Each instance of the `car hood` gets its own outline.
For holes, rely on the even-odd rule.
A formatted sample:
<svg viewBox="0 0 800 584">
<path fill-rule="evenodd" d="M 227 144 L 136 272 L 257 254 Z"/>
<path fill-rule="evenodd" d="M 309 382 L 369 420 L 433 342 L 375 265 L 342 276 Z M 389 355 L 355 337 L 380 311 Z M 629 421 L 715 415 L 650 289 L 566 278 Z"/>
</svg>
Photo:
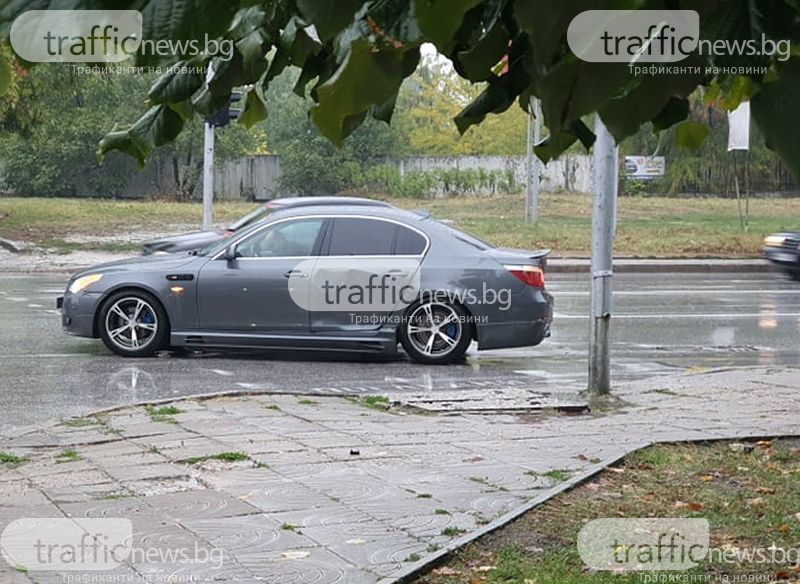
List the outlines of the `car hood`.
<svg viewBox="0 0 800 584">
<path fill-rule="evenodd" d="M 73 278 L 94 273 L 114 273 L 132 271 L 166 271 L 187 266 L 194 263 L 202 263 L 206 258 L 188 253 L 184 254 L 139 256 L 100 264 L 93 266 L 74 275 Z"/>
<path fill-rule="evenodd" d="M 160 251 L 172 252 L 187 251 L 199 248 L 205 247 L 223 238 L 225 234 L 223 231 L 199 231 L 162 238 L 145 243 L 143 246 L 149 253 Z"/>
</svg>

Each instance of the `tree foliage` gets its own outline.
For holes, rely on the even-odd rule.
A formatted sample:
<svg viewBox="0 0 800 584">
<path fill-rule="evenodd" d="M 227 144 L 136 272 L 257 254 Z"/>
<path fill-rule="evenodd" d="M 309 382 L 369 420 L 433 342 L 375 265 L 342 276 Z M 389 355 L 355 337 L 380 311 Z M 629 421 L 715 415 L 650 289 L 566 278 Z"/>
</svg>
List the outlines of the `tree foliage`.
<svg viewBox="0 0 800 584">
<path fill-rule="evenodd" d="M 1 102 L 0 115 L 0 155 L 2 159 L 5 187 L 19 194 L 47 196 L 67 196 L 91 194 L 114 196 L 127 186 L 136 168 L 131 158 L 112 153 L 103 167 L 98 164 L 95 155 L 98 142 L 109 129 L 109 119 L 119 115 L 134 118 L 144 110 L 144 94 L 156 78 L 152 75 L 110 75 L 78 74 L 71 67 L 48 63 L 17 75 L 13 87 Z M 167 193 L 189 197 L 200 179 L 202 162 L 202 127 L 196 119 L 174 142 L 159 150 L 148 163 L 166 168 L 161 187 Z M 221 158 L 245 155 L 256 139 L 241 127 L 234 126 L 219 133 L 219 153 Z"/>
<path fill-rule="evenodd" d="M 672 75 L 634 75 L 624 63 L 591 63 L 577 59 L 565 41 L 568 25 L 575 16 L 586 9 L 695 9 L 700 13 L 701 38 L 713 40 L 800 40 L 800 6 L 796 0 L 621 0 L 563 0 L 288 0 L 221 2 L 214 0 L 41 0 L 36 7 L 80 8 L 135 8 L 143 11 L 146 39 L 203 39 L 205 34 L 232 41 L 236 49 L 232 59 L 197 57 L 186 60 L 188 64 L 214 64 L 214 74 L 208 85 L 198 83 L 197 73 L 172 73 L 150 90 L 151 109 L 130 127 L 121 127 L 107 136 L 99 147 L 102 153 L 118 149 L 144 160 L 154 148 L 175 139 L 192 113 L 210 114 L 224 103 L 234 86 L 253 85 L 248 100 L 254 113 L 246 118 L 251 124 L 267 111 L 259 105 L 272 82 L 287 66 L 300 70 L 296 91 L 311 100 L 310 117 L 325 137 L 338 145 L 369 117 L 390 121 L 401 85 L 416 69 L 422 43 L 431 43 L 452 62 L 459 75 L 470 82 L 486 82 L 485 89 L 455 116 L 455 124 L 461 133 L 482 122 L 489 113 L 505 112 L 516 102 L 525 110 L 532 95 L 540 97 L 549 138 L 536 149 L 542 159 L 557 155 L 577 141 L 588 147 L 595 137 L 582 118 L 597 110 L 618 142 L 649 121 L 661 129 L 681 123 L 688 112 L 687 98 L 698 86 L 716 83 L 727 91 L 739 75 L 726 68 L 715 74 L 706 74 L 706 65 L 749 68 L 747 90 L 736 98 L 752 98 L 752 112 L 767 141 L 800 175 L 800 146 L 795 112 L 800 111 L 800 56 L 781 61 L 767 55 L 727 55 L 719 58 L 695 53 L 680 63 L 692 69 Z M 10 2 L 0 12 L 0 30 L 7 30 L 15 17 L 31 6 L 24 2 Z M 697 127 L 686 123 L 678 134 L 691 141 L 699 137 Z M 140 55 L 140 62 L 152 61 L 156 57 Z M 506 67 L 497 67 L 505 57 Z"/>
</svg>

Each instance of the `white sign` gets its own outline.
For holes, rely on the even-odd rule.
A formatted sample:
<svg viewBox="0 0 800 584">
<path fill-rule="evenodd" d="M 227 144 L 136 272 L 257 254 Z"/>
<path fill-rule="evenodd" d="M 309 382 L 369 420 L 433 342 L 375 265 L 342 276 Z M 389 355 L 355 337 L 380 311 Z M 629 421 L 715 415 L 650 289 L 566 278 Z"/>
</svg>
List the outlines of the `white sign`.
<svg viewBox="0 0 800 584">
<path fill-rule="evenodd" d="M 749 150 L 750 105 L 748 100 L 740 104 L 735 110 L 728 112 L 729 131 L 728 144 L 728 151 L 737 150 Z"/>
<path fill-rule="evenodd" d="M 661 156 L 625 156 L 624 167 L 625 175 L 634 179 L 641 180 L 651 180 L 665 175 L 665 157 Z"/>
</svg>

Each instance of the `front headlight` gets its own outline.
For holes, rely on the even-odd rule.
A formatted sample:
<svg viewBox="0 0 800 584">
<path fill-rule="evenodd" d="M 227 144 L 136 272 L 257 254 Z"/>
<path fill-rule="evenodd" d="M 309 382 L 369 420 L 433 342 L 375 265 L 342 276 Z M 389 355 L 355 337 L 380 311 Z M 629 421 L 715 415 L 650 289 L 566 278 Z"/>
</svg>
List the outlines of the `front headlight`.
<svg viewBox="0 0 800 584">
<path fill-rule="evenodd" d="M 784 236 L 773 235 L 769 235 L 764 240 L 764 245 L 772 247 L 781 247 L 786 239 Z"/>
<path fill-rule="evenodd" d="M 86 276 L 81 277 L 72 282 L 69 287 L 69 292 L 75 294 L 80 292 L 85 289 L 89 286 L 101 280 L 103 274 L 91 274 Z"/>
</svg>

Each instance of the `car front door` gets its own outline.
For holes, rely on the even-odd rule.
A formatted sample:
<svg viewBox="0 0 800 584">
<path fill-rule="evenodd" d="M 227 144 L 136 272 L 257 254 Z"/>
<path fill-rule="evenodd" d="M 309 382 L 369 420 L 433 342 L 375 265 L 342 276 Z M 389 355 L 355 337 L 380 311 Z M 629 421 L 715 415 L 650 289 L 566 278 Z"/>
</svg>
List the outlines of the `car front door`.
<svg viewBox="0 0 800 584">
<path fill-rule="evenodd" d="M 201 331 L 223 331 L 233 333 L 272 334 L 302 334 L 310 331 L 310 316 L 308 311 L 293 301 L 289 288 L 289 277 L 304 277 L 297 269 L 301 263 L 304 270 L 318 255 L 327 222 L 325 217 L 307 217 L 282 220 L 270 224 L 239 241 L 236 246 L 236 259 L 227 260 L 224 253 L 208 262 L 200 271 L 198 285 L 198 323 Z"/>
</svg>

